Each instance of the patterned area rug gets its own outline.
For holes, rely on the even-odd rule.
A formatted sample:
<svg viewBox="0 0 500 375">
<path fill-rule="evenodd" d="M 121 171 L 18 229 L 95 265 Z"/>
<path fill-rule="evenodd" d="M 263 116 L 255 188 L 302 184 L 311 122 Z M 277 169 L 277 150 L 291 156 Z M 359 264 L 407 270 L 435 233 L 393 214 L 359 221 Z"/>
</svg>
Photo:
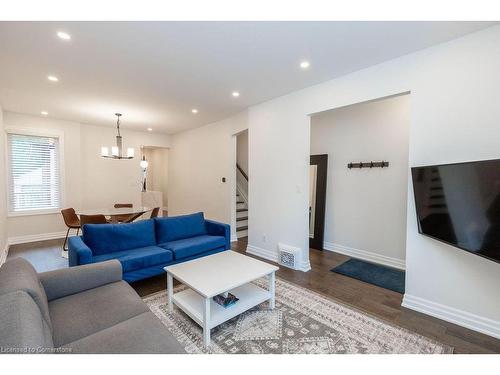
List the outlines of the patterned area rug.
<svg viewBox="0 0 500 375">
<path fill-rule="evenodd" d="M 172 315 L 167 312 L 167 300 L 165 291 L 145 297 L 144 300 L 155 315 L 159 318 L 182 345 L 188 353 L 329 353 L 453 353 L 453 348 L 400 327 L 395 326 L 281 279 L 276 278 L 276 308 L 269 311 L 267 302 L 234 318 L 211 330 L 212 341 L 209 348 L 204 348 L 201 328 L 176 306 Z M 254 283 L 267 289 L 267 280 L 263 279 Z M 178 286 L 174 292 L 182 290 L 185 286 Z"/>
</svg>

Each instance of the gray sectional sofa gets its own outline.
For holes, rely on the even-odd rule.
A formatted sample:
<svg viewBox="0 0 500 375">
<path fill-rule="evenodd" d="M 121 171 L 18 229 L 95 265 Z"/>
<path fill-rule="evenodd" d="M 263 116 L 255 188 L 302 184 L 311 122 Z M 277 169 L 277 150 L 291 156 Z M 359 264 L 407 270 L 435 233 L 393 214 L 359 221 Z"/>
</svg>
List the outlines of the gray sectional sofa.
<svg viewBox="0 0 500 375">
<path fill-rule="evenodd" d="M 115 260 L 37 274 L 29 262 L 21 258 L 14 258 L 0 267 L 0 353 L 184 353 L 183 349 L 156 316 L 152 313 L 133 289 L 122 278 L 122 269 L 119 261 Z"/>
</svg>

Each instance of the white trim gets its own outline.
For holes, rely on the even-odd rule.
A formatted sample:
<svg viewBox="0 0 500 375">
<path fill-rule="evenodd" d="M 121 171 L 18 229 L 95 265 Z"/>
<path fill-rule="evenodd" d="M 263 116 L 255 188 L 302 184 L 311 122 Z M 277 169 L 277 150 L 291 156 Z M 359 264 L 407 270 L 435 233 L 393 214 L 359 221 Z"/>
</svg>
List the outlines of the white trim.
<svg viewBox="0 0 500 375">
<path fill-rule="evenodd" d="M 311 268 L 310 264 L 309 259 L 305 261 L 303 261 L 301 262 L 298 269 L 299 270 L 303 272 L 307 272 L 311 270 Z"/>
<path fill-rule="evenodd" d="M 265 249 L 261 248 L 251 245 L 247 245 L 247 247 L 246 252 L 253 255 L 272 261 L 276 263 L 278 262 L 278 256 L 277 252 L 270 251 Z"/>
<path fill-rule="evenodd" d="M 461 326 L 500 339 L 500 321 L 494 320 L 461 310 L 418 297 L 407 294 L 405 294 L 403 299 L 402 306 L 409 309 L 413 310 L 441 319 Z"/>
<path fill-rule="evenodd" d="M 49 209 L 44 209 L 28 210 L 22 211 L 8 212 L 7 217 L 13 217 L 28 216 L 47 215 L 56 214 L 60 214 L 62 209 L 58 208 L 47 208 Z"/>
<path fill-rule="evenodd" d="M 251 245 L 247 245 L 246 253 L 257 256 L 268 260 L 273 262 L 278 263 L 278 252 L 274 252 L 261 248 Z M 307 261 L 302 261 L 298 266 L 297 270 L 304 272 L 307 272 L 311 270 L 310 263 L 308 259 Z"/>
<path fill-rule="evenodd" d="M 66 234 L 66 231 L 60 231 L 62 232 L 57 232 L 37 234 L 20 236 L 10 237 L 8 239 L 8 244 L 10 245 L 26 243 L 55 239 L 64 238 Z M 76 233 L 70 233 L 70 237 L 76 235 Z"/>
<path fill-rule="evenodd" d="M 231 237 L 230 241 L 232 242 L 236 242 L 238 241 L 238 237 L 237 237 L 236 233 L 231 233 Z"/>
<path fill-rule="evenodd" d="M 376 263 L 403 270 L 405 270 L 405 260 L 400 259 L 386 256 L 382 255 L 376 253 L 363 250 L 356 249 L 342 245 L 324 241 L 323 248 L 326 250 L 332 251 L 352 257 L 375 263 Z"/>
<path fill-rule="evenodd" d="M 0 266 L 2 266 L 5 262 L 7 258 L 9 249 L 9 245 L 7 241 L 5 244 L 5 245 L 0 254 Z"/>
</svg>

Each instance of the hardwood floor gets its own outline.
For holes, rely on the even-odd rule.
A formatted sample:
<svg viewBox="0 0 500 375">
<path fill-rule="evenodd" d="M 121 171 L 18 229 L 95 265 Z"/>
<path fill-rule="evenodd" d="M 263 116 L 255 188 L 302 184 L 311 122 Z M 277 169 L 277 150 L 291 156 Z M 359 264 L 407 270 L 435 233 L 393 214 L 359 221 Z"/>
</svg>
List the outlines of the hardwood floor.
<svg viewBox="0 0 500 375">
<path fill-rule="evenodd" d="M 301 286 L 329 297 L 384 320 L 454 347 L 456 353 L 500 353 L 500 340 L 476 332 L 438 319 L 401 307 L 402 295 L 398 293 L 331 272 L 331 268 L 349 259 L 347 256 L 328 251 L 321 251 L 310 249 L 310 255 L 311 271 L 307 272 L 296 271 L 283 267 L 277 272 L 277 276 Z M 9 252 L 8 259 L 19 256 L 23 257 L 30 261 L 39 272 L 67 267 L 67 260 L 61 257 L 62 240 L 52 240 L 11 246 Z M 166 285 L 166 278 L 164 275 L 133 283 L 132 287 L 142 296 L 164 290 Z M 232 249 L 245 254 L 247 242 L 246 238 L 232 244 Z"/>
</svg>

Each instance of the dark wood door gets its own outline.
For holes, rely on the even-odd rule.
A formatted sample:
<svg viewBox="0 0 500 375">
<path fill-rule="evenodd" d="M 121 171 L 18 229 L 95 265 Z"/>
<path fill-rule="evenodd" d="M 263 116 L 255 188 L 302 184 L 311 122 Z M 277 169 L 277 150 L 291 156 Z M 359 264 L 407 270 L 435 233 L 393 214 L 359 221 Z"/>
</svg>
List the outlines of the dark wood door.
<svg viewBox="0 0 500 375">
<path fill-rule="evenodd" d="M 325 220 L 326 198 L 327 175 L 328 161 L 328 154 L 323 154 L 321 155 L 311 155 L 310 160 L 310 166 L 316 166 L 315 171 L 315 190 L 313 206 L 312 208 L 310 202 L 310 234 L 309 247 L 319 250 L 323 250 Z"/>
</svg>

